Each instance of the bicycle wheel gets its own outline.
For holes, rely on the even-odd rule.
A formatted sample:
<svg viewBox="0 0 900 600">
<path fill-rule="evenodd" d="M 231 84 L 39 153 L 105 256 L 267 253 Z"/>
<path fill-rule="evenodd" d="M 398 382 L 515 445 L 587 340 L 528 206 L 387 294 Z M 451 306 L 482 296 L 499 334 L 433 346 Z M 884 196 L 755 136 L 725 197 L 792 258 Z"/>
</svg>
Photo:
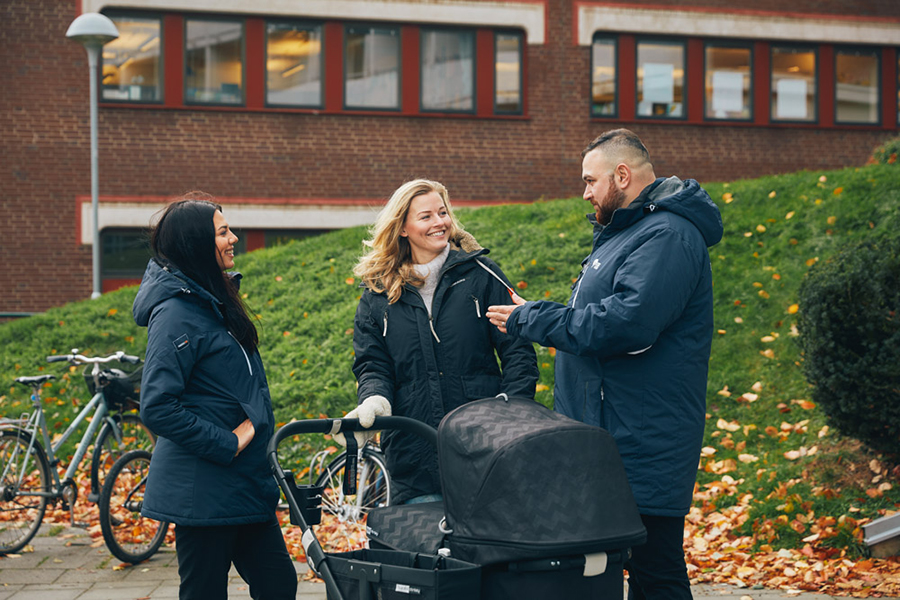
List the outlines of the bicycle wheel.
<svg viewBox="0 0 900 600">
<path fill-rule="evenodd" d="M 108 548 L 113 555 L 124 562 L 136 564 L 152 556 L 163 543 L 168 529 L 168 523 L 156 521 L 140 514 L 142 505 L 151 456 L 150 452 L 143 450 L 133 450 L 120 457 L 111 468 L 102 489 L 99 501 L 100 523 L 103 537 Z"/>
<path fill-rule="evenodd" d="M 390 505 L 391 485 L 389 473 L 383 456 L 380 451 L 367 446 L 363 448 L 362 458 L 358 459 L 357 472 L 357 495 L 344 495 L 342 487 L 345 466 L 347 458 L 346 452 L 340 454 L 329 463 L 317 479 L 316 485 L 325 485 L 322 502 L 323 510 L 336 516 L 340 522 L 362 523 L 371 508 Z"/>
<path fill-rule="evenodd" d="M 23 433 L 15 430 L 0 431 L 0 554 L 15 553 L 24 547 L 38 531 L 46 509 L 47 496 L 34 495 L 38 493 L 48 493 L 50 488 L 50 474 L 49 465 L 43 448 L 36 442 L 29 454 L 28 449 L 30 438 Z"/>
<path fill-rule="evenodd" d="M 108 421 L 102 426 L 96 438 L 91 464 L 91 490 L 88 500 L 96 503 L 107 474 L 115 462 L 127 451 L 137 449 L 151 451 L 155 445 L 156 437 L 143 423 L 137 413 L 127 413 L 113 416 L 113 420 L 117 423 L 121 436 L 121 445 L 117 440 L 114 429 Z"/>
</svg>

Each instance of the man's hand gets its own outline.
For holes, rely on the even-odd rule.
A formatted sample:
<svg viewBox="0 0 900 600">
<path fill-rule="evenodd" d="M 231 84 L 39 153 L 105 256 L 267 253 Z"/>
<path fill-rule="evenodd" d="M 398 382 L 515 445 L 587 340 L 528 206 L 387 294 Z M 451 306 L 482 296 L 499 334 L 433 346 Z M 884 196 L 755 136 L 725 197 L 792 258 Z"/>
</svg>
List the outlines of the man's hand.
<svg viewBox="0 0 900 600">
<path fill-rule="evenodd" d="M 255 428 L 249 418 L 248 418 L 232 431 L 238 438 L 238 448 L 235 457 L 246 448 L 255 436 Z"/>
<path fill-rule="evenodd" d="M 486 315 L 492 324 L 496 326 L 503 333 L 507 333 L 506 323 L 513 310 L 518 307 L 525 304 L 525 300 L 520 297 L 517 294 L 511 293 L 512 299 L 515 304 L 511 305 L 503 305 L 489 306 Z"/>
</svg>

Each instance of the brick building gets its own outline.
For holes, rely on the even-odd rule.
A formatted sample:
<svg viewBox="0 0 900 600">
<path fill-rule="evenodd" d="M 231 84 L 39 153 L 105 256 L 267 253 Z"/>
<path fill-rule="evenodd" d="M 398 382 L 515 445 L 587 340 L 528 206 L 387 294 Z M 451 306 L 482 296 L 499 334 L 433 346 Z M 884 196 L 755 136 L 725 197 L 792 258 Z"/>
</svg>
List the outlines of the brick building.
<svg viewBox="0 0 900 600">
<path fill-rule="evenodd" d="M 195 188 L 217 195 L 249 250 L 286 238 L 370 221 L 380 204 L 407 178 L 423 176 L 444 181 L 458 205 L 564 197 L 580 194 L 580 149 L 598 133 L 617 126 L 631 127 L 648 142 L 659 175 L 676 174 L 709 181 L 863 164 L 874 146 L 897 134 L 899 106 L 900 4 L 893 0 L 795 0 L 788 11 L 780 0 L 759 0 L 746 10 L 726 0 L 585 2 L 570 0 L 256 0 L 5 0 L 0 31 L 2 62 L 0 183 L 0 315 L 34 312 L 91 295 L 91 250 L 89 93 L 85 50 L 64 37 L 68 25 L 81 12 L 102 12 L 115 21 L 121 37 L 103 48 L 99 119 L 101 266 L 104 290 L 138 279 L 146 258 L 141 231 L 167 198 Z"/>
</svg>

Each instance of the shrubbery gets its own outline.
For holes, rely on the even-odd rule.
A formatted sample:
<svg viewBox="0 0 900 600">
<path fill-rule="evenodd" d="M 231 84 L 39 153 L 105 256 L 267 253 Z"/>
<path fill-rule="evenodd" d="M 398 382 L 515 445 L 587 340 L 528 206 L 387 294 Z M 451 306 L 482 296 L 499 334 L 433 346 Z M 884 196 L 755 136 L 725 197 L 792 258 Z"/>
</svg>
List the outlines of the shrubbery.
<svg viewBox="0 0 900 600">
<path fill-rule="evenodd" d="M 853 245 L 812 269 L 800 288 L 799 342 L 805 354 L 804 368 L 807 379 L 814 386 L 813 397 L 837 429 L 846 435 L 854 437 L 876 450 L 895 455 L 900 454 L 900 236 Z"/>
<path fill-rule="evenodd" d="M 898 161 L 898 155 L 900 155 L 900 136 L 887 141 L 883 144 L 875 148 L 869 162 L 875 164 L 891 164 L 900 165 Z"/>
</svg>

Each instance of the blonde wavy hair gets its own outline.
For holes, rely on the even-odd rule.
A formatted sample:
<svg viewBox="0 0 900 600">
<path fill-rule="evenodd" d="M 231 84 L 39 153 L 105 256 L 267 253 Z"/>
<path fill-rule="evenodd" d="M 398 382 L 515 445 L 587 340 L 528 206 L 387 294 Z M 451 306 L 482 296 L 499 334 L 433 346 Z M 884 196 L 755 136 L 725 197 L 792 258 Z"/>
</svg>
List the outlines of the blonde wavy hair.
<svg viewBox="0 0 900 600">
<path fill-rule="evenodd" d="M 414 272 L 410 245 L 406 237 L 400 235 L 406 221 L 412 201 L 416 197 L 433 192 L 438 193 L 442 199 L 451 221 L 448 240 L 454 240 L 462 230 L 452 210 L 447 190 L 441 183 L 424 179 L 417 179 L 403 184 L 393 194 L 378 216 L 369 233 L 371 237 L 362 243 L 371 249 L 361 257 L 353 271 L 371 291 L 378 293 L 386 292 L 390 305 L 400 299 L 403 286 L 407 284 L 421 286 L 425 281 Z"/>
</svg>

